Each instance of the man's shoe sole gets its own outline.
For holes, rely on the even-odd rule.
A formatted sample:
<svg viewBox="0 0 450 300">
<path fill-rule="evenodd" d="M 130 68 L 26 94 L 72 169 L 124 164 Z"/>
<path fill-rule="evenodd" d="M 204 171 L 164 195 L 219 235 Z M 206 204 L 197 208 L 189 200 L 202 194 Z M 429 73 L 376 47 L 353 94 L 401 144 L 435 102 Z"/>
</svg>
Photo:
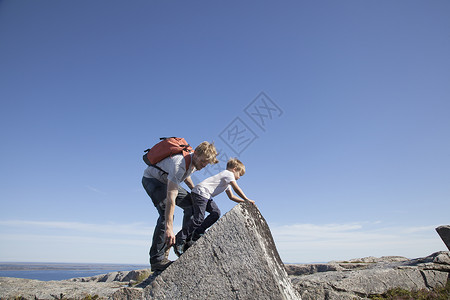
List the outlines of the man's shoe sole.
<svg viewBox="0 0 450 300">
<path fill-rule="evenodd" d="M 151 268 L 152 272 L 161 271 L 163 271 L 174 262 L 170 261 L 164 265 L 154 265 L 156 266 L 151 265 Z"/>
</svg>

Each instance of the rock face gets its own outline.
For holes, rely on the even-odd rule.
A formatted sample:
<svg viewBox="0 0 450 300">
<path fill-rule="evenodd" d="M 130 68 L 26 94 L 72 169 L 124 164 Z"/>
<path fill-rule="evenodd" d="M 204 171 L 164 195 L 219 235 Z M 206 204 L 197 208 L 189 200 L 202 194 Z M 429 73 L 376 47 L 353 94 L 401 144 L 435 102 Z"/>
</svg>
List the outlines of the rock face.
<svg viewBox="0 0 450 300">
<path fill-rule="evenodd" d="M 226 214 L 200 239 L 177 260 L 158 276 L 143 291 L 143 299 L 206 299 L 211 300 L 218 299 L 301 299 L 292 285 L 277 251 L 269 228 L 256 206 L 249 204 L 239 204 Z M 113 299 L 126 299 L 127 288 L 113 294 Z"/>
<path fill-rule="evenodd" d="M 121 271 L 90 277 L 75 278 L 67 280 L 55 281 L 44 281 L 16 278 L 0 277 L 0 299 L 85 299 L 96 296 L 102 299 L 110 298 L 116 291 L 126 286 L 143 280 L 148 277 L 150 273 L 150 269 L 141 269 L 143 270 Z"/>
<path fill-rule="evenodd" d="M 214 226 L 176 261 L 160 274 L 154 274 L 136 287 L 125 287 L 129 282 L 148 277 L 148 270 L 117 272 L 91 277 L 79 278 L 63 281 L 42 281 L 12 278 L 0 278 L 0 299 L 63 299 L 85 299 L 95 296 L 105 299 L 216 299 L 300 299 L 299 295 L 291 283 L 276 248 L 269 228 L 256 206 L 249 204 L 241 204 L 236 206 L 219 220 Z"/>
<path fill-rule="evenodd" d="M 450 251 L 450 225 L 443 225 L 445 226 L 440 226 L 436 228 L 436 230 L 447 247 Z"/>
<path fill-rule="evenodd" d="M 331 262 L 327 264 L 299 265 L 285 265 L 295 287 L 301 294 L 303 300 L 325 299 L 329 300 L 348 299 L 367 299 L 372 295 L 382 294 L 391 289 L 399 287 L 408 290 L 432 289 L 446 286 L 450 271 L 450 252 L 437 252 L 427 257 L 410 260 L 406 258 L 396 257 L 369 258 L 354 260 L 347 262 Z"/>
<path fill-rule="evenodd" d="M 96 295 L 102 298 L 107 298 L 123 286 L 123 283 L 119 282 L 81 282 L 59 281 L 43 281 L 27 279 L 0 277 L 0 299 L 82 299 L 95 296 Z"/>
<path fill-rule="evenodd" d="M 115 272 L 103 275 L 59 281 L 42 281 L 13 278 L 0 278 L 0 299 L 89 299 L 93 298 L 118 300 L 149 299 L 296 299 L 311 300 L 321 300 L 368 299 L 372 296 L 382 294 L 391 289 L 399 287 L 408 290 L 432 289 L 443 287 L 448 283 L 450 271 L 450 252 L 442 251 L 423 258 L 411 259 L 395 256 L 377 258 L 371 257 L 346 261 L 335 261 L 323 264 L 307 264 L 283 265 L 274 244 L 269 228 L 257 208 L 251 205 L 243 204 L 236 206 L 224 216 L 200 239 L 184 254 L 161 274 L 153 274 L 149 277 L 150 269 L 121 272 Z M 436 229 L 443 239 L 448 238 L 448 226 L 441 226 Z M 130 287 L 134 282 L 148 278 L 134 287 Z"/>
</svg>

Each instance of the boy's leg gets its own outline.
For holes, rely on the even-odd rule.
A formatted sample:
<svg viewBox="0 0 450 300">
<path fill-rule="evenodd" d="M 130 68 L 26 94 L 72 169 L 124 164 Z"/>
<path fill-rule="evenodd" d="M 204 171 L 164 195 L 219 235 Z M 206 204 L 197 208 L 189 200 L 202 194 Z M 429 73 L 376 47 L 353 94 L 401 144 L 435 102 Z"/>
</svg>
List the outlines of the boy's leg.
<svg viewBox="0 0 450 300">
<path fill-rule="evenodd" d="M 150 197 L 159 214 L 158 218 L 153 235 L 152 244 L 149 252 L 150 258 L 150 264 L 153 265 L 163 262 L 165 257 L 165 250 L 166 250 L 164 237 L 165 229 L 165 207 L 167 191 L 167 186 L 156 179 L 152 178 L 147 178 L 143 177 L 142 182 L 143 186 L 147 193 Z"/>
<path fill-rule="evenodd" d="M 190 193 L 190 197 L 192 205 L 192 217 L 187 220 L 183 223 L 183 227 L 177 235 L 176 244 L 174 247 L 174 251 L 177 256 L 179 256 L 183 254 L 185 250 L 189 247 L 188 243 L 189 243 L 190 236 L 194 229 L 200 225 L 203 220 L 207 203 L 206 199 L 194 193 Z"/>
<path fill-rule="evenodd" d="M 194 242 L 199 238 L 196 238 L 196 232 L 204 220 L 205 212 L 207 207 L 208 199 L 192 192 L 193 206 L 193 211 L 194 209 L 193 217 L 188 228 L 188 238 L 183 251 L 185 251 L 194 244 Z"/>
<path fill-rule="evenodd" d="M 180 187 L 178 189 L 178 194 L 176 200 L 176 205 L 183 209 L 184 214 L 183 215 L 183 221 L 182 228 L 176 235 L 176 244 L 182 244 L 186 241 L 187 235 L 187 229 L 191 220 L 193 212 L 193 206 L 192 201 L 191 194 L 187 192 L 184 188 Z"/>
<path fill-rule="evenodd" d="M 209 214 L 204 220 L 196 231 L 196 233 L 201 234 L 202 234 L 217 221 L 220 217 L 221 213 L 219 208 L 212 198 L 207 203 L 206 207 L 206 211 L 210 213 Z"/>
<path fill-rule="evenodd" d="M 191 222 L 191 226 L 189 226 L 188 231 L 188 236 L 190 236 L 196 228 L 197 229 L 202 224 L 205 218 L 205 212 L 207 208 L 208 199 L 204 197 L 194 193 L 192 193 L 193 205 L 193 211 L 194 209 L 193 217 Z"/>
</svg>

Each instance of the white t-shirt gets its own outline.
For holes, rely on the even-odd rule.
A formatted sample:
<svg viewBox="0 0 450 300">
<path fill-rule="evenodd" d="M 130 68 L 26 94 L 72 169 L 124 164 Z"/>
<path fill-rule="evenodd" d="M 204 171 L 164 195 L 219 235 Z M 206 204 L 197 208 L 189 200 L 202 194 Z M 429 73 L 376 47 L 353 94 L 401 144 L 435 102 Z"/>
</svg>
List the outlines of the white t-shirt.
<svg viewBox="0 0 450 300">
<path fill-rule="evenodd" d="M 221 172 L 204 180 L 200 183 L 195 186 L 192 192 L 202 196 L 209 199 L 217 195 L 230 188 L 229 183 L 236 180 L 232 171 L 225 170 Z"/>
<path fill-rule="evenodd" d="M 145 170 L 143 176 L 149 178 L 155 178 L 162 182 L 167 184 L 168 179 L 169 180 L 177 184 L 180 184 L 196 170 L 192 162 L 193 153 L 191 153 L 191 163 L 187 171 L 186 166 L 185 160 L 182 154 L 178 154 L 164 159 L 155 165 L 167 172 L 167 174 L 152 166 L 148 166 Z"/>
</svg>

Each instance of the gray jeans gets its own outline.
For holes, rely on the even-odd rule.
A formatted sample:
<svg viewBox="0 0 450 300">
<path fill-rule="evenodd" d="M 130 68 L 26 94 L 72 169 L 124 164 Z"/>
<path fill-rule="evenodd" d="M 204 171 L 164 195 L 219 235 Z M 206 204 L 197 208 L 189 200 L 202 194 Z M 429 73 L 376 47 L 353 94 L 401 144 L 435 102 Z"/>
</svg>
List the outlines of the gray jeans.
<svg viewBox="0 0 450 300">
<path fill-rule="evenodd" d="M 165 232 L 165 210 L 167 199 L 167 185 L 154 178 L 150 178 L 142 177 L 142 183 L 144 188 L 151 199 L 159 214 L 159 217 L 157 221 L 153 235 L 152 244 L 149 252 L 150 256 L 150 264 L 158 262 L 163 260 L 166 248 L 164 236 Z M 183 228 L 176 236 L 177 245 L 183 243 L 186 239 L 188 226 L 186 226 L 190 220 L 192 216 L 193 209 L 191 195 L 183 188 L 179 186 L 178 189 L 178 194 L 176 198 L 176 205 L 182 208 L 184 212 L 183 221 Z"/>
</svg>

